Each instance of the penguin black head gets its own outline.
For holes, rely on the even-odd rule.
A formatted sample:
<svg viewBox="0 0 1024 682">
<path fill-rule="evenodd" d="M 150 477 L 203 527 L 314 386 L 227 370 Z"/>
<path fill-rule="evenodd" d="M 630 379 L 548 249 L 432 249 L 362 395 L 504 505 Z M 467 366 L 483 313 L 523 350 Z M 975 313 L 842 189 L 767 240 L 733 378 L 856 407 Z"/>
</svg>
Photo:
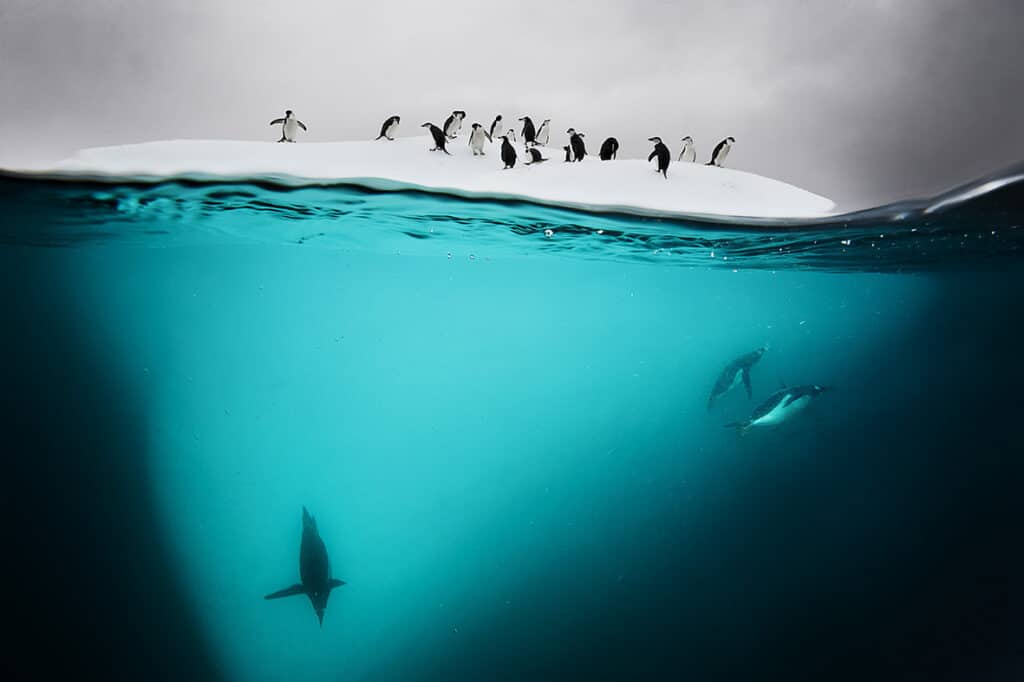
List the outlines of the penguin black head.
<svg viewBox="0 0 1024 682">
<path fill-rule="evenodd" d="M 656 144 L 660 144 L 662 141 L 660 137 L 655 136 L 655 137 L 648 138 L 649 140 L 650 141 Z"/>
<path fill-rule="evenodd" d="M 686 143 L 687 142 L 691 142 L 693 141 L 691 136 L 686 136 L 682 138 L 682 142 Z"/>
<path fill-rule="evenodd" d="M 503 119 L 503 116 L 500 114 L 499 113 L 496 117 L 496 121 L 497 119 L 499 121 Z"/>
<path fill-rule="evenodd" d="M 730 136 L 726 138 L 730 144 L 735 143 L 735 138 L 731 136 Z"/>
<path fill-rule="evenodd" d="M 429 128 L 433 126 L 433 124 L 428 122 L 423 124 L 419 127 Z"/>
<path fill-rule="evenodd" d="M 394 118 L 394 119 L 396 123 L 400 123 L 401 117 L 397 115 Z"/>
<path fill-rule="evenodd" d="M 570 128 L 565 132 L 570 135 L 576 134 L 574 128 Z"/>
<path fill-rule="evenodd" d="M 289 116 L 293 114 L 293 111 L 291 110 L 286 110 L 286 116 Z"/>
<path fill-rule="evenodd" d="M 550 122 L 551 119 L 544 119 L 543 124 L 551 123 Z"/>
<path fill-rule="evenodd" d="M 476 122 L 472 124 L 471 128 L 476 129 L 481 127 L 481 124 L 480 124 Z"/>
</svg>

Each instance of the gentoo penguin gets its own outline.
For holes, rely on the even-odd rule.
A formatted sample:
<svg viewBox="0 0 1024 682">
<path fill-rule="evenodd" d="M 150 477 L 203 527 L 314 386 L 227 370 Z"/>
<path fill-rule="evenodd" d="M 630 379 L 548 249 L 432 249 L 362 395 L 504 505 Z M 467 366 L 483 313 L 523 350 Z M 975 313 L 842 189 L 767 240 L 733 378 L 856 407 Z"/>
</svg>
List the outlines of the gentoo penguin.
<svg viewBox="0 0 1024 682">
<path fill-rule="evenodd" d="M 444 133 L 448 138 L 453 139 L 457 136 L 461 128 L 462 122 L 466 115 L 464 111 L 458 110 L 454 110 L 452 114 L 446 120 L 443 129 Z"/>
<path fill-rule="evenodd" d="M 617 152 L 619 145 L 617 139 L 613 137 L 608 137 L 602 144 L 599 153 L 600 160 L 612 160 L 616 158 Z"/>
<path fill-rule="evenodd" d="M 722 370 L 711 392 L 708 403 L 708 410 L 711 410 L 716 400 L 722 397 L 742 382 L 748 395 L 749 400 L 752 396 L 752 392 L 750 376 L 750 370 L 761 358 L 767 350 L 764 346 L 735 359 Z"/>
<path fill-rule="evenodd" d="M 546 146 L 549 140 L 550 132 L 550 119 L 545 119 L 537 131 L 535 137 L 535 144 Z"/>
<path fill-rule="evenodd" d="M 424 124 L 420 127 L 428 128 L 434 141 L 435 145 L 430 151 L 442 151 L 445 153 L 450 155 L 446 148 L 447 139 L 442 129 L 435 125 L 429 122 Z"/>
<path fill-rule="evenodd" d="M 507 135 L 503 135 L 502 138 L 501 157 L 504 164 L 504 169 L 508 169 L 513 168 L 516 162 L 517 154 L 514 146 L 509 140 Z"/>
<path fill-rule="evenodd" d="M 307 130 L 306 126 L 296 118 L 292 110 L 286 110 L 285 117 L 275 119 L 270 122 L 270 126 L 282 124 L 282 137 L 277 142 L 295 142 L 295 138 L 298 128 L 302 128 L 303 132 Z"/>
<path fill-rule="evenodd" d="M 682 138 L 682 144 L 683 146 L 678 159 L 681 162 L 695 162 L 696 158 L 695 146 L 692 137 L 688 136 Z"/>
<path fill-rule="evenodd" d="M 374 139 L 378 140 L 382 138 L 385 138 L 390 141 L 394 139 L 394 135 L 397 130 L 400 123 L 400 116 L 394 115 L 385 120 L 381 127 L 380 134 Z"/>
<path fill-rule="evenodd" d="M 577 162 L 582 161 L 586 154 L 586 150 L 584 140 L 583 141 L 584 134 L 578 133 L 572 128 L 571 128 L 566 131 L 570 136 L 570 145 L 573 157 L 573 161 Z"/>
<path fill-rule="evenodd" d="M 504 129 L 503 118 L 501 114 L 498 114 L 490 126 L 489 135 L 492 140 L 502 137 L 503 129 Z"/>
<path fill-rule="evenodd" d="M 790 388 L 785 388 L 775 392 L 770 397 L 757 407 L 746 421 L 727 424 L 725 428 L 735 428 L 739 434 L 743 435 L 753 427 L 774 426 L 786 421 L 805 409 L 812 400 L 831 388 L 817 385 L 806 385 Z"/>
<path fill-rule="evenodd" d="M 734 138 L 730 136 L 721 141 L 714 149 L 710 161 L 705 165 L 712 165 L 722 167 L 726 158 L 730 152 L 732 144 L 736 141 Z"/>
<path fill-rule="evenodd" d="M 572 162 L 572 151 L 571 146 L 567 145 L 563 147 L 565 154 L 564 162 Z"/>
<path fill-rule="evenodd" d="M 536 132 L 534 124 L 529 116 L 524 116 L 518 120 L 523 121 L 522 136 L 525 145 L 535 144 Z"/>
<path fill-rule="evenodd" d="M 477 123 L 472 123 L 471 132 L 469 138 L 469 145 L 472 150 L 474 156 L 480 155 L 481 156 L 485 155 L 484 148 L 484 143 L 488 138 L 487 132 L 483 128 L 481 124 Z"/>
<path fill-rule="evenodd" d="M 542 157 L 541 152 L 535 148 L 532 147 L 527 150 L 531 160 L 525 162 L 525 165 L 530 165 L 543 162 L 547 160 L 546 158 Z"/>
<path fill-rule="evenodd" d="M 654 149 L 649 156 L 648 161 L 657 158 L 657 168 L 656 172 L 661 172 L 667 180 L 667 170 L 669 166 L 671 154 L 667 146 L 662 141 L 660 137 L 656 136 L 648 139 L 655 143 Z"/>
<path fill-rule="evenodd" d="M 323 616 L 331 590 L 346 584 L 345 581 L 330 577 L 328 556 L 324 542 L 319 535 L 315 520 L 303 506 L 302 521 L 303 527 L 300 547 L 299 564 L 301 582 L 265 596 L 267 600 L 302 594 L 308 595 L 322 628 Z"/>
</svg>

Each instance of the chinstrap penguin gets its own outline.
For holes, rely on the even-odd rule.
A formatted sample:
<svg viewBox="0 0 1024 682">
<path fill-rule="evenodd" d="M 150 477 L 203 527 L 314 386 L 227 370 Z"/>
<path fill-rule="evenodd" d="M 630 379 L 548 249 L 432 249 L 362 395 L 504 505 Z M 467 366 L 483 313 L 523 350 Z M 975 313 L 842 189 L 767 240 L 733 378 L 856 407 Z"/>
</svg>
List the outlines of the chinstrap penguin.
<svg viewBox="0 0 1024 682">
<path fill-rule="evenodd" d="M 461 110 L 454 110 L 453 112 L 446 120 L 443 127 L 444 134 L 450 139 L 454 139 L 458 134 L 461 129 L 462 123 L 466 115 L 466 112 Z"/>
<path fill-rule="evenodd" d="M 722 167 L 731 149 L 731 145 L 735 143 L 735 139 L 731 136 L 722 140 L 714 149 L 710 161 L 705 165 L 710 165 Z"/>
<path fill-rule="evenodd" d="M 295 142 L 295 136 L 299 127 L 304 131 L 308 130 L 305 125 L 295 117 L 292 110 L 286 110 L 284 117 L 275 119 L 270 122 L 270 126 L 282 124 L 282 137 L 276 142 Z"/>
<path fill-rule="evenodd" d="M 531 160 L 526 161 L 524 165 L 531 165 L 543 162 L 547 160 L 546 158 L 542 157 L 541 152 L 535 148 L 532 147 L 526 150 Z"/>
<path fill-rule="evenodd" d="M 471 130 L 469 137 L 469 145 L 472 150 L 474 156 L 480 155 L 481 156 L 485 155 L 484 148 L 485 140 L 489 140 L 487 133 L 479 123 L 472 123 Z"/>
<path fill-rule="evenodd" d="M 602 144 L 599 151 L 599 156 L 602 161 L 615 160 L 619 146 L 617 139 L 613 137 L 608 137 Z"/>
<path fill-rule="evenodd" d="M 514 167 L 517 158 L 517 154 L 514 146 L 509 140 L 507 135 L 503 136 L 502 135 L 501 158 L 504 164 L 504 169 L 509 169 Z"/>
<path fill-rule="evenodd" d="M 326 547 L 318 532 L 316 521 L 303 506 L 302 521 L 303 527 L 300 546 L 299 563 L 301 582 L 263 597 L 268 600 L 303 594 L 308 596 L 322 628 L 324 612 L 332 589 L 345 585 L 345 581 L 330 577 L 330 568 Z"/>
<path fill-rule="evenodd" d="M 435 145 L 430 151 L 442 151 L 446 154 L 450 155 L 446 148 L 447 139 L 442 129 L 432 123 L 427 122 L 421 125 L 429 130 Z"/>
<path fill-rule="evenodd" d="M 394 140 L 394 136 L 400 123 L 400 116 L 394 115 L 385 120 L 381 126 L 380 133 L 375 139 L 378 140 L 384 138 L 390 141 Z"/>
<path fill-rule="evenodd" d="M 496 116 L 489 129 L 489 135 L 492 140 L 499 138 L 502 136 L 504 128 L 503 120 L 503 116 L 500 114 Z"/>
<path fill-rule="evenodd" d="M 572 153 L 572 160 L 576 162 L 581 162 L 586 155 L 586 147 L 583 139 L 584 135 L 583 133 L 579 133 L 572 128 L 566 130 L 570 137 L 570 146 Z"/>
<path fill-rule="evenodd" d="M 545 119 L 541 124 L 536 133 L 535 138 L 535 144 L 545 146 L 548 144 L 550 133 L 550 119 Z"/>
<path fill-rule="evenodd" d="M 656 172 L 660 172 L 667 180 L 667 170 L 670 164 L 670 159 L 671 155 L 669 149 L 662 141 L 660 137 L 649 137 L 649 141 L 654 142 L 654 149 L 648 157 L 648 162 L 657 158 L 657 168 Z"/>
<path fill-rule="evenodd" d="M 745 386 L 748 395 L 748 399 L 752 398 L 752 391 L 750 373 L 751 368 L 760 360 L 766 351 L 766 347 L 760 347 L 735 359 L 725 366 L 712 389 L 708 402 L 707 409 L 711 410 L 716 400 L 721 398 L 741 383 Z"/>
<path fill-rule="evenodd" d="M 696 154 L 694 142 L 691 136 L 687 136 L 681 139 L 682 145 L 678 160 L 681 162 L 696 162 Z"/>
<path fill-rule="evenodd" d="M 525 116 L 518 119 L 523 122 L 522 134 L 521 136 L 525 145 L 527 146 L 535 143 L 536 135 L 536 130 L 534 124 L 529 116 Z"/>
</svg>

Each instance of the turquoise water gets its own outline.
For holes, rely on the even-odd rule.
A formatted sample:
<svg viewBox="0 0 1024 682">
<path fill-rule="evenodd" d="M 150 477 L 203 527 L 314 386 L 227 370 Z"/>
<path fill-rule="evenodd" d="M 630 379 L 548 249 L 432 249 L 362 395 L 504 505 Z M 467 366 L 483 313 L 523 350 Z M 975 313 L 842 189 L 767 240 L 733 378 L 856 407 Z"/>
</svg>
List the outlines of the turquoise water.
<svg viewBox="0 0 1024 682">
<path fill-rule="evenodd" d="M 809 225 L 692 224 L 415 194 L 374 194 L 348 188 L 286 190 L 254 185 L 89 186 L 5 180 L 1 196 L 12 218 L 0 235 L 11 326 L 8 385 L 31 385 L 48 411 L 70 411 L 67 429 L 131 429 L 130 447 L 115 456 L 101 439 L 36 460 L 52 468 L 73 456 L 86 481 L 99 476 L 110 489 L 62 483 L 67 505 L 131 527 L 91 524 L 89 544 L 67 559 L 117 574 L 107 534 L 128 533 L 138 565 L 159 564 L 170 603 L 130 607 L 152 629 L 170 612 L 193 630 L 191 655 L 180 656 L 181 634 L 165 634 L 170 657 L 209 665 L 191 679 L 269 680 L 548 679 L 731 679 L 760 669 L 763 679 L 841 673 L 847 660 L 907 673 L 1002 665 L 1004 562 L 954 566 L 951 547 L 981 551 L 1008 516 L 1000 481 L 1016 481 L 1001 418 L 1023 370 L 1013 362 L 1020 309 L 1020 189 L 1015 185 L 940 215 L 878 213 Z M 261 596 L 297 581 L 302 505 L 316 516 L 335 576 L 348 582 L 332 594 L 321 629 L 305 597 L 265 602 Z M 834 385 L 792 422 L 739 437 L 723 424 L 742 419 L 780 386 Z M 769 350 L 752 371 L 752 400 L 739 387 L 707 410 L 709 391 L 727 362 L 764 344 Z M 130 679 L 164 656 L 156 645 L 141 661 L 113 663 L 113 677 Z M 982 635 L 923 636 L 920 623 Z M 100 593 L 105 577 L 65 589 Z M 144 674 L 171 679 L 176 661 Z M 129 503 L 116 503 L 123 487 L 133 490 Z"/>
</svg>

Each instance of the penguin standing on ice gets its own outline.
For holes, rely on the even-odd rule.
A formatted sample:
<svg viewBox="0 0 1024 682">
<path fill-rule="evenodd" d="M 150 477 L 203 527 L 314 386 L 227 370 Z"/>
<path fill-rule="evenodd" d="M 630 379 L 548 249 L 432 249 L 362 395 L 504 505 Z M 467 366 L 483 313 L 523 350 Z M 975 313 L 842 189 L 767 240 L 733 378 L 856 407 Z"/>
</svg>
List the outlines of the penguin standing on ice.
<svg viewBox="0 0 1024 682">
<path fill-rule="evenodd" d="M 547 160 L 546 158 L 542 157 L 541 152 L 535 148 L 532 147 L 527 150 L 528 156 L 529 154 L 531 160 L 525 162 L 525 165 L 531 165 L 543 162 Z"/>
<path fill-rule="evenodd" d="M 300 126 L 303 131 L 307 130 L 306 126 L 295 117 L 292 110 L 286 110 L 285 117 L 275 119 L 270 122 L 270 126 L 282 124 L 282 137 L 276 142 L 296 142 L 295 138 L 297 131 Z"/>
<path fill-rule="evenodd" d="M 474 156 L 480 155 L 481 156 L 485 155 L 484 148 L 484 144 L 485 140 L 489 139 L 487 134 L 480 123 L 472 123 L 471 132 L 469 136 L 469 145 L 472 150 Z"/>
<path fill-rule="evenodd" d="M 617 139 L 613 137 L 608 137 L 602 144 L 600 148 L 599 155 L 600 159 L 604 161 L 611 160 L 615 160 L 619 146 Z"/>
<path fill-rule="evenodd" d="M 536 135 L 536 130 L 534 124 L 529 116 L 525 116 L 518 119 L 523 122 L 522 134 L 522 138 L 524 142 L 524 145 L 531 145 L 535 143 Z"/>
<path fill-rule="evenodd" d="M 570 146 L 572 153 L 572 160 L 576 162 L 581 162 L 586 155 L 586 150 L 584 140 L 583 141 L 584 134 L 576 132 L 572 127 L 566 131 L 570 136 Z"/>
<path fill-rule="evenodd" d="M 503 116 L 500 114 L 496 116 L 489 129 L 489 137 L 493 140 L 501 137 L 504 129 Z"/>
<path fill-rule="evenodd" d="M 678 160 L 681 162 L 696 162 L 696 154 L 694 142 L 691 136 L 682 137 L 682 148 Z"/>
<path fill-rule="evenodd" d="M 722 167 L 731 149 L 732 144 L 734 144 L 735 140 L 732 136 L 729 136 L 716 145 L 714 149 L 710 161 L 705 165 Z"/>
<path fill-rule="evenodd" d="M 545 146 L 548 144 L 550 133 L 550 119 L 545 119 L 537 131 L 535 137 L 535 144 Z"/>
<path fill-rule="evenodd" d="M 394 115 L 385 120 L 381 127 L 380 134 L 374 139 L 378 140 L 382 138 L 392 141 L 400 123 L 400 116 Z"/>
<path fill-rule="evenodd" d="M 450 155 L 446 148 L 447 138 L 441 128 L 431 123 L 427 122 L 420 127 L 428 128 L 434 141 L 435 145 L 430 151 L 442 151 L 446 154 Z"/>
<path fill-rule="evenodd" d="M 507 136 L 502 136 L 503 143 L 501 149 L 501 157 L 504 164 L 504 169 L 508 169 L 513 168 L 516 162 L 517 154 L 515 148 L 509 140 Z"/>
<path fill-rule="evenodd" d="M 667 180 L 667 170 L 669 166 L 671 154 L 667 146 L 662 141 L 660 137 L 655 136 L 648 140 L 655 143 L 654 149 L 647 160 L 657 159 L 657 168 L 656 172 L 661 172 Z"/>
<path fill-rule="evenodd" d="M 458 134 L 461 129 L 462 123 L 466 115 L 465 111 L 459 110 L 454 110 L 452 114 L 445 121 L 443 129 L 444 134 L 450 139 L 454 139 Z"/>
</svg>

